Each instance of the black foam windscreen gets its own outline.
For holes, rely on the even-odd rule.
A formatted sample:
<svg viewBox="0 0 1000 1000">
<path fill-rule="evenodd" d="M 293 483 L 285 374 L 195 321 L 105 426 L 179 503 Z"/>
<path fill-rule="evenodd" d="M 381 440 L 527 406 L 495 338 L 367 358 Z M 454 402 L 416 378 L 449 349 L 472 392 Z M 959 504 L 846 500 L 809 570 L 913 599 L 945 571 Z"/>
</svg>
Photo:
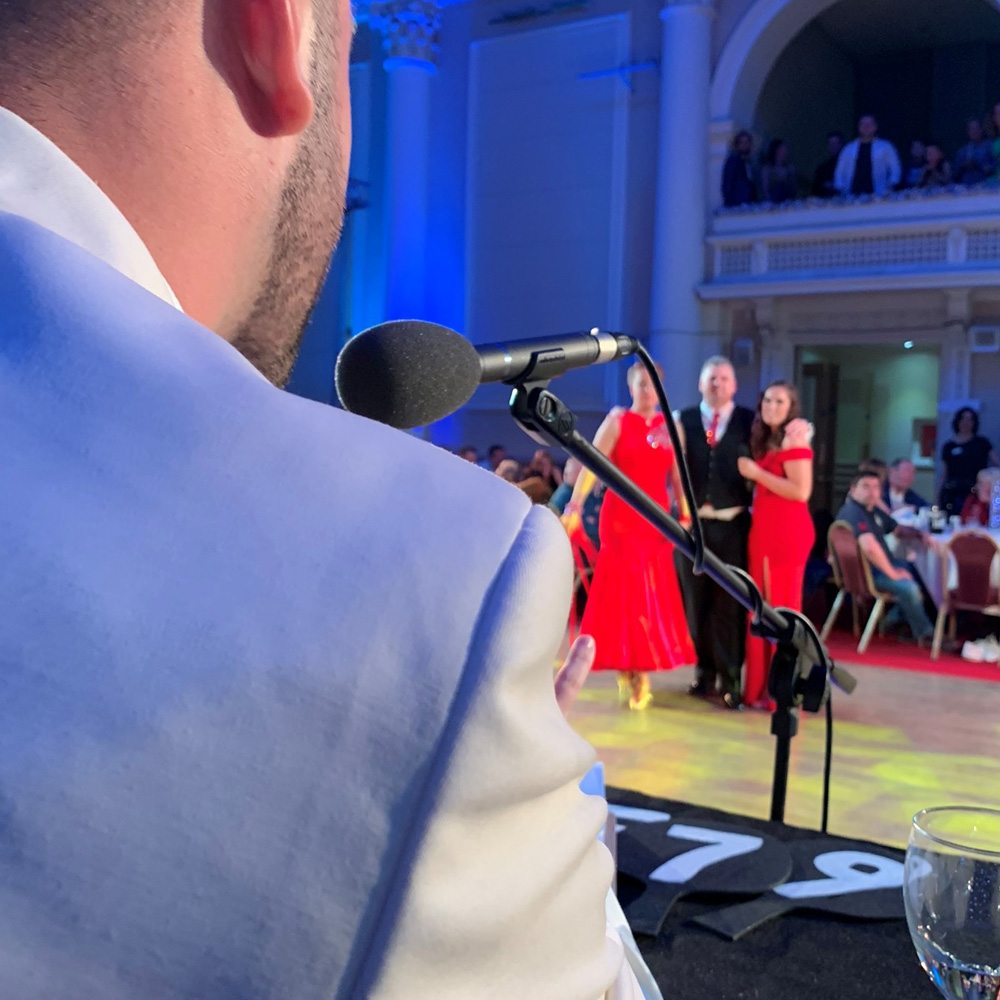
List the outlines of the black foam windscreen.
<svg viewBox="0 0 1000 1000">
<path fill-rule="evenodd" d="M 401 429 L 424 426 L 448 415 L 466 403 L 480 383 L 481 365 L 478 353 L 471 343 L 459 334 L 443 326 L 415 320 L 396 320 L 377 325 L 351 339 L 341 351 L 336 363 L 335 379 L 337 392 L 343 406 L 349 411 Z"/>
</svg>

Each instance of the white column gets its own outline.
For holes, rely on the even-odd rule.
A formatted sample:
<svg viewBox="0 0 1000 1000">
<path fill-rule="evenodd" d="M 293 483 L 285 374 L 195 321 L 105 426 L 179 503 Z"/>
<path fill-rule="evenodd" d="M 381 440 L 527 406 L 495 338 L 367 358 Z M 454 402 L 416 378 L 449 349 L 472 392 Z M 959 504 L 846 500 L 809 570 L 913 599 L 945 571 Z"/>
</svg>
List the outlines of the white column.
<svg viewBox="0 0 1000 1000">
<path fill-rule="evenodd" d="M 437 38 L 440 25 L 440 7 L 432 0 L 389 0 L 372 5 L 371 25 L 383 33 L 384 67 L 387 73 L 387 133 L 385 190 L 386 248 L 386 319 L 422 318 L 425 310 L 426 259 L 431 85 L 436 69 Z"/>
<path fill-rule="evenodd" d="M 971 318 L 971 295 L 969 289 L 950 289 L 945 292 L 945 321 L 942 333 L 939 370 L 938 407 L 938 454 L 942 444 L 952 436 L 951 422 L 957 409 L 971 398 L 971 366 L 972 360 L 968 339 L 968 329 Z M 941 487 L 941 466 L 936 457 L 935 464 L 935 496 Z"/>
<path fill-rule="evenodd" d="M 670 0 L 661 12 L 662 30 L 658 169 L 650 325 L 651 353 L 666 369 L 665 384 L 670 400 L 680 406 L 696 396 L 698 374 L 705 355 L 701 310 L 695 287 L 704 280 L 707 191 L 710 66 L 713 7 L 703 0 Z"/>
<path fill-rule="evenodd" d="M 773 298 L 754 300 L 754 314 L 758 326 L 761 349 L 759 389 L 763 390 L 767 385 L 779 380 L 794 381 L 796 374 L 794 368 L 795 350 L 786 333 L 781 326 L 776 303 Z"/>
</svg>

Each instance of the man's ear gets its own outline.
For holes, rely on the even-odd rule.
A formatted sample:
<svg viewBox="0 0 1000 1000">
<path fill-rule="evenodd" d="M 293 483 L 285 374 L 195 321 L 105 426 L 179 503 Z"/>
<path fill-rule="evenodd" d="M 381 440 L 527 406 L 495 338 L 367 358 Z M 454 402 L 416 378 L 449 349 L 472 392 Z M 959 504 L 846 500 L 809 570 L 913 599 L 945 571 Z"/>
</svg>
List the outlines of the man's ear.
<svg viewBox="0 0 1000 1000">
<path fill-rule="evenodd" d="M 309 57 L 305 50 L 310 43 L 305 31 L 308 0 L 208 0 L 205 5 L 204 42 L 209 59 L 230 88 L 248 125 L 261 136 L 268 138 L 300 134 L 308 125 L 313 115 L 313 100 L 308 77 Z"/>
</svg>

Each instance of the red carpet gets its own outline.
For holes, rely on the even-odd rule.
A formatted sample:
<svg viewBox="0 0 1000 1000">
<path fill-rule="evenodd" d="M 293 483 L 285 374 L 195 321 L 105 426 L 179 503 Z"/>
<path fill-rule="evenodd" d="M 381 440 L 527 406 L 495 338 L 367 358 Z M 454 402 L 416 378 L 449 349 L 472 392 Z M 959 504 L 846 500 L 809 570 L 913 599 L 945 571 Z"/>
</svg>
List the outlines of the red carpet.
<svg viewBox="0 0 1000 1000">
<path fill-rule="evenodd" d="M 827 643 L 827 648 L 836 661 L 871 666 L 991 681 L 1000 683 L 1000 667 L 996 664 L 984 664 L 968 662 L 958 656 L 942 653 L 937 661 L 930 659 L 930 651 L 891 639 L 873 638 L 864 654 L 857 653 L 857 641 L 850 632 L 833 631 Z"/>
</svg>

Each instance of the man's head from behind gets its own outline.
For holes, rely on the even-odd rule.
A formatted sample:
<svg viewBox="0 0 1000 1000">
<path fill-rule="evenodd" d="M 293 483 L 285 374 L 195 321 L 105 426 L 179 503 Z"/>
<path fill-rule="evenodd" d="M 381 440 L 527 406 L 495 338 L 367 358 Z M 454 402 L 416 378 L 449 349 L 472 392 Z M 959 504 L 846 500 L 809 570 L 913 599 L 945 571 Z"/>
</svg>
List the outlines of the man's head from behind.
<svg viewBox="0 0 1000 1000">
<path fill-rule="evenodd" d="M 878 475 L 874 472 L 861 470 L 852 477 L 849 494 L 855 501 L 868 510 L 872 510 L 877 503 L 881 487 Z"/>
<path fill-rule="evenodd" d="M 912 487 L 916 477 L 916 469 L 914 464 L 911 460 L 904 458 L 897 458 L 891 464 L 889 470 L 889 481 L 892 488 L 901 492 L 908 490 Z"/>
<path fill-rule="evenodd" d="M 33 124 L 88 173 L 134 226 L 188 314 L 229 340 L 277 385 L 285 383 L 341 228 L 350 146 L 348 75 L 352 24 L 349 0 L 0 0 L 0 103 Z"/>
</svg>

